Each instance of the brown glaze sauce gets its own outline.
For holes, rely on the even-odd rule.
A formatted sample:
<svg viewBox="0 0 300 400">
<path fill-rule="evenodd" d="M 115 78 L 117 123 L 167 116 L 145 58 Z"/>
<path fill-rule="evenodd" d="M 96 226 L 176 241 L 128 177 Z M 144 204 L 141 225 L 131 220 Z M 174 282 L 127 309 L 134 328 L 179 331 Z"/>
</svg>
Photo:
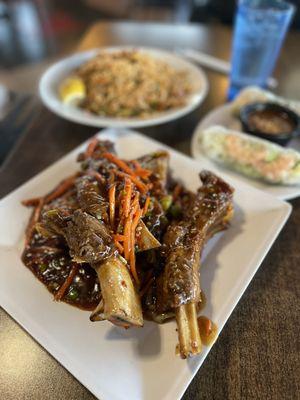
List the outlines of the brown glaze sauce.
<svg viewBox="0 0 300 400">
<path fill-rule="evenodd" d="M 22 259 L 24 263 L 39 280 L 45 285 L 49 292 L 55 295 L 59 289 L 63 284 L 71 271 L 72 263 L 66 247 L 56 238 L 43 238 L 37 232 L 33 237 L 29 246 L 22 255 Z M 84 310 L 92 310 L 96 307 L 100 300 L 100 289 L 97 275 L 93 268 L 88 264 L 81 264 L 71 284 L 65 293 L 61 300 L 69 304 Z"/>
<path fill-rule="evenodd" d="M 249 115 L 249 126 L 253 129 L 257 130 L 263 133 L 278 135 L 279 134 L 292 132 L 295 128 L 295 124 L 291 121 L 290 117 L 286 113 L 273 110 L 257 110 Z"/>
<path fill-rule="evenodd" d="M 198 316 L 198 323 L 201 340 L 203 344 L 207 346 L 210 345 L 214 343 L 218 335 L 218 329 L 216 324 L 214 323 L 208 318 L 204 316 L 200 316 L 199 318 Z"/>
</svg>

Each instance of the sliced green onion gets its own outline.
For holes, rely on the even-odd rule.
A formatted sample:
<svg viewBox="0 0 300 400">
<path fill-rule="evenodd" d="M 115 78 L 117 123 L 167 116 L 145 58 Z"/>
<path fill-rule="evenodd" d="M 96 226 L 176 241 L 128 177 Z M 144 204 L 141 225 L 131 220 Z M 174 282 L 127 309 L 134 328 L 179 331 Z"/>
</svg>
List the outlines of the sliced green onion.
<svg viewBox="0 0 300 400">
<path fill-rule="evenodd" d="M 164 196 L 161 200 L 161 204 L 164 211 L 167 211 L 170 207 L 172 203 L 172 196 L 170 195 L 166 195 L 168 196 Z"/>
<path fill-rule="evenodd" d="M 177 204 L 173 204 L 170 208 L 169 210 L 172 216 L 172 217 L 177 218 L 182 214 L 182 211 L 181 207 Z"/>
<path fill-rule="evenodd" d="M 76 300 L 77 299 L 79 295 L 78 291 L 74 288 L 71 288 L 68 293 L 67 297 L 72 300 Z"/>
<path fill-rule="evenodd" d="M 48 268 L 47 264 L 43 263 L 42 263 L 38 265 L 38 268 L 41 273 L 44 273 L 47 269 Z"/>
</svg>

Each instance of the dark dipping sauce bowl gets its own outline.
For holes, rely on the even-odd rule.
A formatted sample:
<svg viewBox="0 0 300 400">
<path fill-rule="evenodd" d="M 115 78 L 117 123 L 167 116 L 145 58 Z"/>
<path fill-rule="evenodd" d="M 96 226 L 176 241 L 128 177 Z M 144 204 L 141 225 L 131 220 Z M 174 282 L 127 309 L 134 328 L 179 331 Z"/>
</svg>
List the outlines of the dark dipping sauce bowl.
<svg viewBox="0 0 300 400">
<path fill-rule="evenodd" d="M 241 109 L 239 117 L 243 128 L 243 131 L 256 136 L 276 143 L 285 146 L 293 138 L 299 135 L 300 131 L 300 117 L 294 112 L 288 108 L 275 103 L 271 103 L 252 103 L 245 106 Z"/>
</svg>

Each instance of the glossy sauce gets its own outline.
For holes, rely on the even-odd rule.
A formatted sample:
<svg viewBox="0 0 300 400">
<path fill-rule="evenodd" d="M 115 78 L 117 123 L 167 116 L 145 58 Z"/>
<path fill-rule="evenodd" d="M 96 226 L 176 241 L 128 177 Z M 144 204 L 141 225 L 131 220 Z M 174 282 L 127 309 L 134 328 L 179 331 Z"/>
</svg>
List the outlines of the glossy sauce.
<svg viewBox="0 0 300 400">
<path fill-rule="evenodd" d="M 198 324 L 202 343 L 207 346 L 213 344 L 215 341 L 218 335 L 218 329 L 216 324 L 214 323 L 208 318 L 204 316 L 200 316 L 199 318 L 198 316 Z"/>
<path fill-rule="evenodd" d="M 258 110 L 251 113 L 248 118 L 248 122 L 251 129 L 258 131 L 263 133 L 276 135 L 284 133 L 289 133 L 295 129 L 295 125 L 286 112 L 280 112 L 273 110 Z"/>
<path fill-rule="evenodd" d="M 32 240 L 29 248 L 24 251 L 22 258 L 23 262 L 32 272 L 47 288 L 54 296 L 63 284 L 71 271 L 72 263 L 67 249 L 59 242 L 57 238 L 42 238 L 39 234 L 35 234 Z M 100 300 L 100 290 L 98 278 L 96 272 L 87 264 L 81 264 L 71 284 L 65 293 L 61 300 L 69 304 L 84 310 L 92 310 L 96 307 Z"/>
</svg>

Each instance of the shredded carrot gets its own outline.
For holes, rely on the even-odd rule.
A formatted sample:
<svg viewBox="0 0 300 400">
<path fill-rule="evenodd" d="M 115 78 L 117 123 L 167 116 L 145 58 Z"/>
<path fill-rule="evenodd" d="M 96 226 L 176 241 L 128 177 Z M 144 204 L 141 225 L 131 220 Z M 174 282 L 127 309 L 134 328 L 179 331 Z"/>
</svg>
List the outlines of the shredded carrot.
<svg viewBox="0 0 300 400">
<path fill-rule="evenodd" d="M 115 234 L 113 235 L 115 240 L 119 241 L 123 241 L 122 242 L 125 240 L 125 236 L 120 234 Z"/>
<path fill-rule="evenodd" d="M 129 175 L 119 171 L 116 171 L 116 174 L 121 177 L 129 177 L 130 179 L 142 193 L 146 193 L 148 190 L 148 185 L 147 185 L 142 182 L 141 182 L 139 178 L 135 176 Z"/>
<path fill-rule="evenodd" d="M 173 201 L 175 201 L 178 197 L 180 194 L 182 190 L 182 186 L 178 184 L 177 184 L 174 189 L 173 192 Z"/>
<path fill-rule="evenodd" d="M 33 211 L 27 228 L 26 230 L 25 241 L 25 246 L 29 245 L 30 242 L 33 234 L 36 228 L 36 225 L 39 220 L 43 205 L 44 205 L 44 200 L 41 198 L 39 201 L 38 205 L 36 207 Z"/>
<path fill-rule="evenodd" d="M 118 157 L 111 153 L 103 153 L 103 155 L 102 156 L 110 161 L 116 165 L 125 172 L 130 175 L 135 175 L 134 171 L 126 164 L 126 162 L 118 158 Z"/>
<path fill-rule="evenodd" d="M 136 173 L 138 176 L 145 180 L 147 180 L 152 173 L 151 171 L 144 169 L 139 169 L 141 170 L 137 170 Z"/>
<path fill-rule="evenodd" d="M 130 237 L 131 251 L 132 253 L 132 251 L 135 252 L 135 229 L 133 229 L 133 224 L 132 222 L 130 233 Z"/>
<path fill-rule="evenodd" d="M 124 217 L 123 212 L 123 204 L 124 196 L 122 195 L 122 191 L 120 191 L 118 197 L 116 204 L 118 205 L 118 213 L 120 221 L 121 222 L 123 222 Z"/>
<path fill-rule="evenodd" d="M 143 209 L 143 216 L 145 216 L 148 210 L 150 203 L 150 197 L 149 195 L 146 199 Z"/>
<path fill-rule="evenodd" d="M 140 209 L 138 209 L 133 219 L 132 226 L 132 230 L 135 234 L 135 231 L 143 214 L 142 210 Z"/>
<path fill-rule="evenodd" d="M 69 177 L 64 180 L 51 192 L 47 195 L 46 195 L 44 200 L 45 204 L 46 204 L 52 201 L 61 196 L 66 192 L 74 185 L 76 177 L 79 175 L 77 174 L 76 174 Z"/>
<path fill-rule="evenodd" d="M 59 197 L 60 197 L 70 189 L 74 184 L 75 180 L 80 174 L 76 173 L 77 174 L 72 175 L 69 177 L 60 182 L 53 190 L 43 197 L 32 198 L 23 200 L 22 201 L 21 203 L 25 206 L 30 207 L 34 207 L 38 206 L 39 203 L 42 198 L 44 199 L 44 204 L 46 204 L 54 200 Z"/>
<path fill-rule="evenodd" d="M 134 166 L 136 170 L 141 169 L 142 168 L 140 164 L 137 160 L 131 160 L 131 162 Z"/>
<path fill-rule="evenodd" d="M 86 151 L 84 155 L 85 155 L 85 158 L 88 158 L 92 156 L 96 147 L 99 142 L 98 138 L 96 137 L 94 137 L 89 143 L 87 147 Z"/>
<path fill-rule="evenodd" d="M 110 153 L 104 153 L 103 156 L 116 165 L 128 175 L 132 181 L 142 192 L 146 192 L 148 190 L 147 185 L 140 181 L 135 171 L 128 166 L 125 162 L 114 155 Z M 147 170 L 143 170 L 142 168 L 142 171 L 145 177 L 145 171 L 149 171 Z M 117 172 L 120 174 L 119 170 Z"/>
<path fill-rule="evenodd" d="M 114 226 L 115 214 L 115 199 L 116 185 L 114 184 L 110 187 L 109 192 L 109 209 L 110 223 L 112 227 Z"/>
<path fill-rule="evenodd" d="M 125 196 L 123 204 L 124 215 L 126 219 L 127 218 L 129 214 L 130 210 L 131 199 L 132 191 L 132 184 L 130 179 L 126 177 L 125 178 L 125 184 L 124 188 L 125 192 Z"/>
<path fill-rule="evenodd" d="M 115 180 L 115 176 L 114 171 L 109 171 L 109 178 L 108 180 L 110 185 L 111 185 L 113 184 Z"/>
<path fill-rule="evenodd" d="M 130 213 L 125 223 L 124 232 L 125 239 L 123 244 L 124 246 L 124 252 L 125 258 L 128 262 L 130 256 L 131 246 L 131 232 L 132 218 L 132 214 Z"/>
<path fill-rule="evenodd" d="M 38 205 L 41 198 L 37 197 L 38 198 L 32 198 L 24 200 L 21 201 L 22 204 L 27 207 L 36 207 Z"/>
<path fill-rule="evenodd" d="M 61 201 L 61 199 L 67 199 L 72 195 L 74 194 L 76 189 L 75 187 L 76 186 L 72 187 L 59 197 Z"/>
<path fill-rule="evenodd" d="M 140 208 L 139 203 L 138 203 L 133 204 L 132 202 L 132 207 L 131 211 L 132 215 L 135 215 L 139 208 Z"/>
<path fill-rule="evenodd" d="M 124 252 L 124 248 L 119 242 L 115 240 L 115 242 L 114 240 L 115 245 L 121 254 Z"/>
<path fill-rule="evenodd" d="M 148 179 L 148 178 L 152 173 L 152 171 L 141 167 L 140 163 L 136 160 L 132 160 L 132 163 L 135 167 L 135 171 L 136 175 L 137 175 L 143 178 L 144 179 Z"/>
<path fill-rule="evenodd" d="M 139 205 L 139 203 L 140 193 L 137 191 L 135 191 L 133 200 L 132 205 L 132 207 L 136 207 L 134 206 Z"/>
<path fill-rule="evenodd" d="M 75 276 L 78 270 L 78 264 L 73 263 L 72 267 L 68 276 L 55 295 L 54 298 L 56 301 L 60 301 L 66 292 L 69 287 L 72 283 Z"/>
<path fill-rule="evenodd" d="M 124 188 L 125 192 L 125 196 L 119 195 L 118 202 L 120 204 L 119 211 L 120 220 L 123 220 L 124 224 L 124 235 L 114 235 L 114 241 L 117 248 L 122 252 L 124 251 L 124 257 L 130 265 L 131 272 L 136 282 L 139 283 L 138 275 L 136 270 L 135 249 L 134 245 L 135 243 L 135 230 L 144 212 L 139 208 L 139 193 L 135 194 L 133 201 L 131 200 L 133 191 L 132 182 L 142 193 L 146 193 L 149 189 L 149 186 L 142 182 L 139 178 L 147 179 L 152 172 L 142 168 L 141 167 L 138 162 L 134 163 L 136 171 L 129 167 L 126 162 L 120 159 L 112 153 L 104 153 L 102 156 L 117 166 L 117 167 L 123 171 L 113 170 L 117 176 L 125 178 L 125 183 Z M 118 238 L 123 240 L 123 247 L 119 242 Z M 149 203 L 150 199 L 146 198 L 146 203 Z M 111 191 L 109 197 L 111 199 Z M 111 205 L 111 200 L 109 202 Z M 147 206 L 148 209 L 149 204 Z"/>
<path fill-rule="evenodd" d="M 133 248 L 130 253 L 130 269 L 132 274 L 134 278 L 138 285 L 140 283 L 136 269 L 136 264 L 135 253 L 134 248 Z"/>
<path fill-rule="evenodd" d="M 136 265 L 135 250 L 135 231 L 131 225 L 130 237 L 131 241 L 131 248 L 129 257 L 129 261 L 130 269 L 135 280 L 138 282 L 138 281 L 136 278 L 137 274 L 136 273 L 135 269 L 136 269 L 135 263 Z M 134 272 L 135 270 L 135 274 L 136 276 L 134 276 Z"/>
<path fill-rule="evenodd" d="M 130 244 L 130 252 L 129 257 L 130 269 L 133 276 L 137 283 L 139 284 L 139 281 L 136 269 L 135 246 L 135 239 L 136 229 L 142 215 L 142 211 L 139 207 L 139 205 L 137 202 L 137 209 L 135 212 L 134 208 L 131 212 L 131 216 L 135 215 L 134 216 L 134 217 L 131 224 L 130 231 L 130 235 L 129 233 L 131 243 Z"/>
</svg>

